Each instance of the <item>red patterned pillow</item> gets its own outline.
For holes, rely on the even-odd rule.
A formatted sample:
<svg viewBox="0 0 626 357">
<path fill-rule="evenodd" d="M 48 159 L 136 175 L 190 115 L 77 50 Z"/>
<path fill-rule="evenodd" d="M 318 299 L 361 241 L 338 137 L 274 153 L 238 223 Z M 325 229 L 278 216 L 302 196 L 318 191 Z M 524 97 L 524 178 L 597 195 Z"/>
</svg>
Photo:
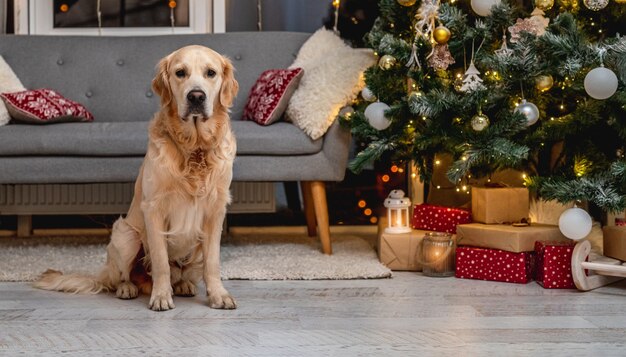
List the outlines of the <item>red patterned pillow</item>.
<svg viewBox="0 0 626 357">
<path fill-rule="evenodd" d="M 82 105 L 66 98 L 54 91 L 49 89 L 38 89 L 18 92 L 0 94 L 6 105 L 11 118 L 16 121 L 37 124 L 41 124 L 63 122 L 81 122 L 93 121 L 93 115 Z"/>
<path fill-rule="evenodd" d="M 250 92 L 243 114 L 243 120 L 252 120 L 262 125 L 269 125 L 280 119 L 286 108 L 292 95 L 298 86 L 303 73 L 303 68 L 294 68 L 290 69 L 275 69 L 264 71 L 257 80 Z"/>
</svg>

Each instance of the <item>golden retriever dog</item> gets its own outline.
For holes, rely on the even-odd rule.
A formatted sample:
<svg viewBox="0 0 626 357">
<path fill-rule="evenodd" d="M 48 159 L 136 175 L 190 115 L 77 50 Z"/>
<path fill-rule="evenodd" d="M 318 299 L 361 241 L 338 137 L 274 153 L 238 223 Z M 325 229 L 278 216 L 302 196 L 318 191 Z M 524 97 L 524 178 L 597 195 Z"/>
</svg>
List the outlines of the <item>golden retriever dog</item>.
<svg viewBox="0 0 626 357">
<path fill-rule="evenodd" d="M 161 99 L 161 107 L 150 124 L 148 150 L 136 181 L 133 200 L 126 218 L 120 218 L 114 223 L 110 242 L 107 248 L 107 262 L 98 277 L 67 275 L 51 270 L 44 272 L 34 286 L 43 289 L 77 293 L 97 293 L 103 291 L 116 291 L 117 298 L 130 299 L 137 297 L 140 291 L 151 295 L 149 306 L 151 310 L 162 311 L 175 308 L 172 296 L 195 296 L 198 282 L 203 278 L 206 286 L 209 307 L 221 309 L 235 309 L 237 304 L 222 284 L 220 277 L 220 244 L 223 221 L 231 199 L 229 188 L 231 183 L 233 161 L 236 154 L 236 142 L 232 132 L 228 111 L 238 90 L 238 83 L 234 78 L 234 69 L 230 61 L 211 49 L 200 46 L 187 46 L 172 53 L 159 62 L 152 86 Z"/>
</svg>

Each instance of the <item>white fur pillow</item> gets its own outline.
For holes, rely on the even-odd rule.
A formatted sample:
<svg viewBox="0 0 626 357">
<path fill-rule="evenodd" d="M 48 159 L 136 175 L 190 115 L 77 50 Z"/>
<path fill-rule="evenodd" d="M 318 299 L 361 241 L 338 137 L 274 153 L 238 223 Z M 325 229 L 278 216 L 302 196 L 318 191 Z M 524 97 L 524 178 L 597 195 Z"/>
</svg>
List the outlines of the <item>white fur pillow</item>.
<svg viewBox="0 0 626 357">
<path fill-rule="evenodd" d="M 1 55 L 0 57 L 0 93 L 10 93 L 15 92 L 24 91 L 25 89 L 21 82 L 10 67 L 5 61 Z M 0 126 L 6 125 L 10 121 L 10 116 L 4 103 L 1 99 L 0 102 Z"/>
<path fill-rule="evenodd" d="M 314 33 L 302 46 L 295 61 L 289 68 L 301 67 L 305 71 L 298 88 L 290 99 L 286 112 L 286 118 L 300 128 L 314 140 L 323 136 L 336 118 L 341 108 L 355 98 L 364 85 L 362 75 L 363 71 L 375 63 L 375 57 L 372 50 L 366 49 L 354 49 L 345 44 L 340 38 L 331 31 L 323 28 Z"/>
</svg>

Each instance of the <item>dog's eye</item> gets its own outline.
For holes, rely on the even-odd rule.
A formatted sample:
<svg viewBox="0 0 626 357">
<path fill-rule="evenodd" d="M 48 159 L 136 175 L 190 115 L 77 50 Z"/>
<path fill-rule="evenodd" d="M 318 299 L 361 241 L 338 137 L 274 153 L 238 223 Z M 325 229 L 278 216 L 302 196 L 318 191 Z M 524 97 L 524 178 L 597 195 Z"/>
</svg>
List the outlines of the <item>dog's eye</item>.
<svg viewBox="0 0 626 357">
<path fill-rule="evenodd" d="M 210 69 L 207 72 L 207 76 L 209 77 L 213 77 L 217 74 L 216 73 L 214 70 Z"/>
<path fill-rule="evenodd" d="M 175 72 L 175 73 L 177 77 L 181 78 L 185 77 L 185 70 L 182 69 Z"/>
</svg>

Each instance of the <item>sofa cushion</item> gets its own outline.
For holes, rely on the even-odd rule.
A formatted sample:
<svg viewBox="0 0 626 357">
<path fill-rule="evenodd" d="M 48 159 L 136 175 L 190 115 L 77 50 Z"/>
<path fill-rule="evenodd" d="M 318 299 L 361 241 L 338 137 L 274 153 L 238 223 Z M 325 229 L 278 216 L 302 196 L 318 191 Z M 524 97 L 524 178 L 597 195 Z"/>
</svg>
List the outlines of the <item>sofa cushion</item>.
<svg viewBox="0 0 626 357">
<path fill-rule="evenodd" d="M 94 120 L 93 115 L 81 104 L 73 101 L 50 89 L 42 88 L 44 89 L 29 90 L 0 94 L 12 119 L 18 122 L 37 124 L 44 124 L 64 122 L 89 122 Z"/>
<path fill-rule="evenodd" d="M 134 122 L 102 122 L 80 123 L 65 123 L 43 126 L 22 125 L 18 124 L 0 127 L 0 156 L 14 156 L 31 155 L 44 156 L 48 155 L 55 156 L 69 155 L 74 156 L 145 156 L 147 145 L 148 122 L 142 121 Z M 233 130 L 237 139 L 238 155 L 305 155 L 319 152 L 322 147 L 322 139 L 312 140 L 298 128 L 289 123 L 277 123 L 268 127 L 260 126 L 252 121 L 232 121 Z"/>
<path fill-rule="evenodd" d="M 257 81 L 250 91 L 243 115 L 243 120 L 251 120 L 261 125 L 269 125 L 279 120 L 282 116 L 293 93 L 296 89 L 304 71 L 300 68 L 295 68 L 293 69 L 273 69 L 265 71 L 261 74 Z"/>
</svg>

